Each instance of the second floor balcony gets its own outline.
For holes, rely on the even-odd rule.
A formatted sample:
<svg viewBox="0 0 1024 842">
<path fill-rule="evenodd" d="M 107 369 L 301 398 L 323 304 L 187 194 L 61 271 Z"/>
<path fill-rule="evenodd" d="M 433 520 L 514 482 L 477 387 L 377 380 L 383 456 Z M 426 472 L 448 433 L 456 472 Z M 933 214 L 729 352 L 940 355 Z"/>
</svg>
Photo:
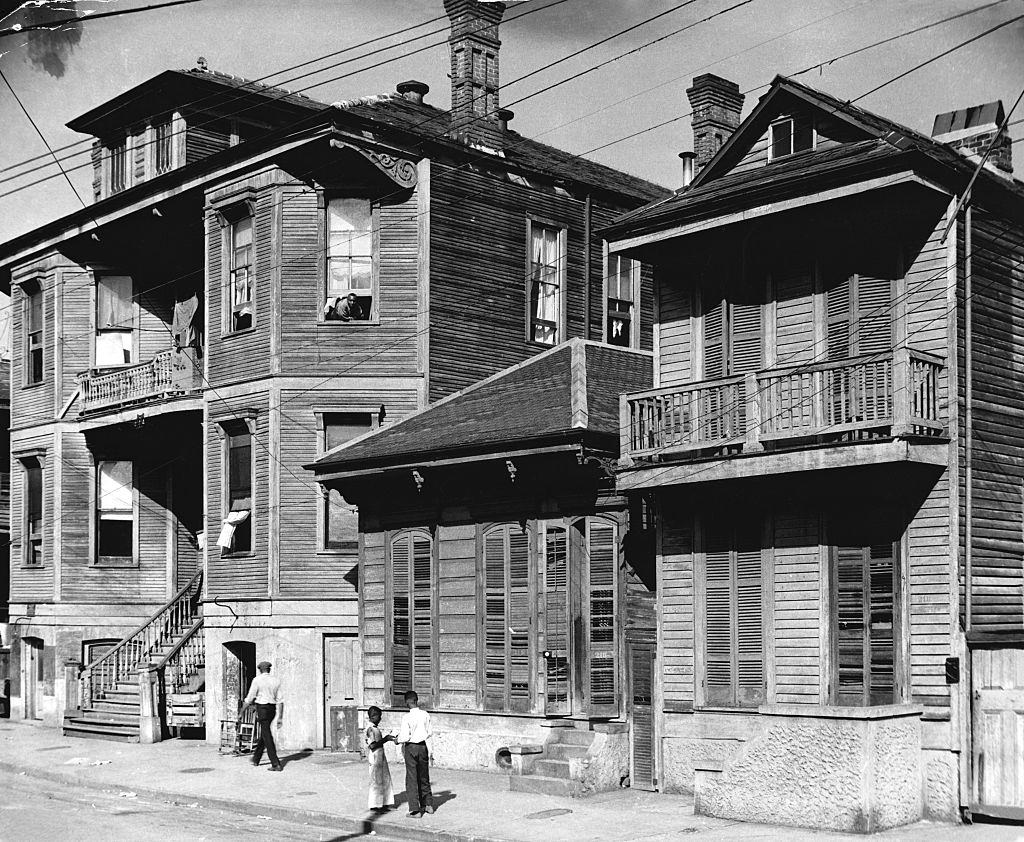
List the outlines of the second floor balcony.
<svg viewBox="0 0 1024 842">
<path fill-rule="evenodd" d="M 623 465 L 639 468 L 656 463 L 686 463 L 728 460 L 755 454 L 772 454 L 902 438 L 934 443 L 946 436 L 944 359 L 926 352 L 906 348 L 893 351 L 757 371 L 744 375 L 680 384 L 621 397 L 621 423 Z M 665 485 L 690 480 L 688 474 L 667 474 L 661 468 Z M 701 475 L 704 480 L 729 477 L 730 472 L 710 469 Z M 820 463 L 820 467 L 836 467 L 835 461 Z"/>
<path fill-rule="evenodd" d="M 78 375 L 81 415 L 90 415 L 197 395 L 202 387 L 201 364 L 193 348 L 160 352 L 148 361 L 111 369 L 93 369 Z"/>
</svg>

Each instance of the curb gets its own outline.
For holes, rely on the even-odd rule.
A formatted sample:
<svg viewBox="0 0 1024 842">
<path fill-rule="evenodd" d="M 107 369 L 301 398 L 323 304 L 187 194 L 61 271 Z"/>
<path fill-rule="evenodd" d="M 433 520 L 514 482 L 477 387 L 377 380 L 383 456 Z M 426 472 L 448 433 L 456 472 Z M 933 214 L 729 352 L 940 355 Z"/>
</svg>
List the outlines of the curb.
<svg viewBox="0 0 1024 842">
<path fill-rule="evenodd" d="M 142 797 L 175 803 L 199 804 L 204 807 L 253 816 L 264 816 L 295 823 L 314 825 L 336 831 L 368 836 L 372 831 L 387 838 L 417 840 L 429 839 L 435 842 L 508 842 L 498 838 L 460 833 L 426 827 L 418 820 L 415 825 L 356 818 L 318 811 L 264 804 L 236 799 L 197 795 L 183 795 L 169 791 L 138 786 L 88 780 L 73 773 L 53 771 L 0 760 L 0 771 L 20 774 L 57 783 L 90 789 L 95 791 L 110 792 L 116 789 L 127 789 Z"/>
</svg>

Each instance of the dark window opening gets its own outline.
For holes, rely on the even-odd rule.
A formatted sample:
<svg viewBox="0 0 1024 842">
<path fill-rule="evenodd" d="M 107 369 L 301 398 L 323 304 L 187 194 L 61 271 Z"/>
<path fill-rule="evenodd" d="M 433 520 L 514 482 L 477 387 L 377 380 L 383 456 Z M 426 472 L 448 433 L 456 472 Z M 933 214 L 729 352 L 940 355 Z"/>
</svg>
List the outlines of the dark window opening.
<svg viewBox="0 0 1024 842">
<path fill-rule="evenodd" d="M 245 432 L 229 435 L 227 443 L 228 481 L 228 521 L 235 521 L 234 526 L 233 542 L 228 552 L 247 553 L 252 551 L 252 522 L 253 518 L 252 479 L 252 435 L 247 429 Z"/>
<path fill-rule="evenodd" d="M 24 291 L 26 296 L 26 383 L 30 385 L 43 382 L 44 373 L 43 342 L 43 290 L 39 284 L 34 284 L 26 287 Z"/>
<path fill-rule="evenodd" d="M 253 260 L 253 221 L 251 216 L 246 216 L 231 224 L 230 229 L 231 244 L 230 259 L 230 331 L 241 331 L 253 327 L 253 307 L 254 285 Z"/>
<path fill-rule="evenodd" d="M 24 526 L 25 544 L 24 563 L 28 566 L 41 566 L 43 562 L 43 470 L 40 462 L 36 458 L 25 462 L 25 522 Z"/>
<path fill-rule="evenodd" d="M 154 157 L 156 174 L 162 174 L 172 169 L 172 122 L 168 120 L 157 124 L 154 128 L 155 142 Z"/>
<path fill-rule="evenodd" d="M 769 128 L 769 154 L 771 160 L 797 153 L 813 149 L 815 144 L 814 127 L 813 120 L 808 117 L 786 117 L 772 123 Z"/>
<path fill-rule="evenodd" d="M 109 147 L 108 154 L 110 193 L 122 192 L 126 188 L 127 170 L 127 140 L 123 138 Z"/>
<path fill-rule="evenodd" d="M 354 550 L 358 548 L 358 509 L 347 503 L 337 488 L 326 489 L 323 518 L 323 546 L 327 549 L 337 549 Z M 328 451 L 369 431 L 375 426 L 375 416 L 370 413 L 325 413 L 323 417 L 324 450 Z"/>
<path fill-rule="evenodd" d="M 97 558 L 100 563 L 124 563 L 132 561 L 134 556 L 134 520 L 133 463 L 129 461 L 102 461 L 97 466 L 97 494 L 96 505 L 97 527 Z"/>
</svg>

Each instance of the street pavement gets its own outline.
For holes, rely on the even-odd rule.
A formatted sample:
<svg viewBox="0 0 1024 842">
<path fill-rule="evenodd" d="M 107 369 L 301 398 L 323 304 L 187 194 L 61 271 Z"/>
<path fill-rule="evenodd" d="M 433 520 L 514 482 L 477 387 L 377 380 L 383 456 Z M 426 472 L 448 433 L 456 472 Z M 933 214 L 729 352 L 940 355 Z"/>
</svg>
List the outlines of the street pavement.
<svg viewBox="0 0 1024 842">
<path fill-rule="evenodd" d="M 283 752 L 284 773 L 271 773 L 267 764 L 254 769 L 246 758 L 220 754 L 216 748 L 200 741 L 172 740 L 150 746 L 63 737 L 56 728 L 10 720 L 0 722 L 0 773 L 21 779 L 18 787 L 0 786 L 0 840 L 70 839 L 97 840 L 148 839 L 133 832 L 133 823 L 148 819 L 169 832 L 155 835 L 163 842 L 179 839 L 240 839 L 239 827 L 250 840 L 261 827 L 277 838 L 352 839 L 369 836 L 389 840 L 421 839 L 436 842 L 581 842 L 598 839 L 607 842 L 676 842 L 691 835 L 710 840 L 852 840 L 857 836 L 724 821 L 693 815 L 691 798 L 623 789 L 580 800 L 509 791 L 506 776 L 434 768 L 432 772 L 437 813 L 413 819 L 405 817 L 402 765 L 392 766 L 400 808 L 380 818 L 366 811 L 367 769 L 364 760 L 308 750 Z M 913 842 L 967 841 L 1024 842 L 1024 828 L 1002 825 L 949 826 L 925 822 L 877 835 L 877 839 Z M 47 822 L 33 826 L 19 806 L 26 790 L 61 793 Z M 65 818 L 77 836 L 60 831 Z M 77 813 L 84 817 L 80 826 L 72 820 Z M 22 830 L 8 837 L 9 827 Z M 104 807 L 92 808 L 93 798 Z"/>
</svg>

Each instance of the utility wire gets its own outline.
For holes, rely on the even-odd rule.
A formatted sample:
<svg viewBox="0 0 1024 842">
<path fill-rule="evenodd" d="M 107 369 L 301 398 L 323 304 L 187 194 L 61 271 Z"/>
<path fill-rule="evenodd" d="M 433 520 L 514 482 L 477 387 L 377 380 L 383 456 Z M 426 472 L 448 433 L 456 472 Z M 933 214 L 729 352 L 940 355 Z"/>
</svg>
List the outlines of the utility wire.
<svg viewBox="0 0 1024 842">
<path fill-rule="evenodd" d="M 88 22 L 111 17 L 148 12 L 183 5 L 201 2 L 201 0 L 172 0 L 170 2 L 138 8 L 131 8 L 65 18 L 45 23 L 33 24 L 24 26 L 18 25 L 4 29 L 0 29 L 0 37 L 11 35 L 18 35 L 36 31 L 50 31 L 71 24 Z"/>
</svg>

